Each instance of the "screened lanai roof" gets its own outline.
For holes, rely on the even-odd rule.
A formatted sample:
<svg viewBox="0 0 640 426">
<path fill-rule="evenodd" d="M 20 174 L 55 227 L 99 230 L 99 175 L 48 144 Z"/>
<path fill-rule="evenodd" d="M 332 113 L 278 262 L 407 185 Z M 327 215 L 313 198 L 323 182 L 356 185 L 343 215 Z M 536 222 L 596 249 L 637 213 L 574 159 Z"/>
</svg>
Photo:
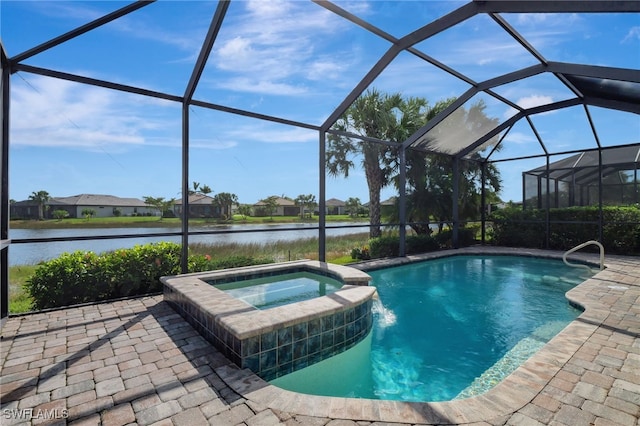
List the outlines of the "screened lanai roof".
<svg viewBox="0 0 640 426">
<path fill-rule="evenodd" d="M 427 99 L 431 105 L 455 97 L 452 104 L 403 142 L 403 147 L 496 161 L 581 152 L 585 150 L 635 144 L 640 141 L 640 2 L 635 0 L 337 1 L 75 1 L 0 1 L 1 126 L 2 132 L 0 211 L 1 317 L 7 316 L 8 246 L 32 241 L 9 240 L 9 198 L 22 199 L 41 188 L 60 196 L 78 183 L 89 182 L 92 188 L 74 189 L 72 193 L 95 192 L 135 197 L 150 194 L 181 198 L 197 174 L 234 187 L 215 190 L 236 192 L 243 202 L 252 202 L 267 195 L 250 192 L 259 188 L 275 194 L 281 191 L 319 192 L 319 260 L 324 260 L 324 205 L 326 197 L 348 198 L 365 179 L 347 182 L 349 194 L 326 193 L 325 136 L 350 105 L 369 89 Z M 189 220 L 182 221 L 182 271 L 187 272 Z M 490 120 L 475 126 L 472 114 L 479 106 Z M 388 143 L 352 134 L 367 141 Z M 454 241 L 457 221 L 454 207 Z"/>
<path fill-rule="evenodd" d="M 548 177 L 560 181 L 569 181 L 578 185 L 597 184 L 600 176 L 607 177 L 608 184 L 614 182 L 622 184 L 632 182 L 636 179 L 637 174 L 636 170 L 640 169 L 640 145 L 631 145 L 599 150 L 592 150 L 573 155 L 558 161 L 524 172 L 528 175 Z"/>
<path fill-rule="evenodd" d="M 372 87 L 413 96 L 423 96 L 432 102 L 451 96 L 458 100 L 406 141 L 403 145 L 463 157 L 490 146 L 482 155 L 497 160 L 633 143 L 640 139 L 640 82 L 639 25 L 640 1 L 501 1 L 472 1 L 376 2 L 375 7 L 365 2 L 169 2 L 46 2 L 40 3 L 2 2 L 2 43 L 8 54 L 3 66 L 25 76 L 31 74 L 84 83 L 225 112 L 305 129 L 326 131 L 360 94 Z M 564 122 L 581 131 L 580 144 L 567 146 L 566 140 L 559 140 L 547 117 L 552 114 L 568 117 Z M 464 111 L 481 101 L 493 120 L 487 125 L 477 128 L 466 122 Z M 523 138 L 534 141 L 525 152 L 494 148 Z M 628 24 L 623 29 L 610 26 L 614 17 L 624 15 Z M 627 127 L 622 137 L 608 126 Z M 600 32 L 581 33 L 596 22 Z M 589 38 L 589 43 L 577 44 L 577 38 Z M 5 25 L 9 20 L 20 25 Z"/>
</svg>

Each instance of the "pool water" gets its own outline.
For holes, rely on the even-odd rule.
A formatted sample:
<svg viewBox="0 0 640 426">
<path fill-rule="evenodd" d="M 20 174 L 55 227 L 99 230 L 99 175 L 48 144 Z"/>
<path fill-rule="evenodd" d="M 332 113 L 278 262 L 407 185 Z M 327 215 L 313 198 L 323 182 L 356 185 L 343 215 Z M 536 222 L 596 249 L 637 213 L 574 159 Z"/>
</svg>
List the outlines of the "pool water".
<svg viewBox="0 0 640 426">
<path fill-rule="evenodd" d="M 308 272 L 297 272 L 276 275 L 221 284 L 215 284 L 215 287 L 259 309 L 266 309 L 323 296 L 339 290 L 344 284 L 333 278 Z"/>
<path fill-rule="evenodd" d="M 369 272 L 380 297 L 374 305 L 374 323 L 370 338 L 346 352 L 354 351 L 354 355 L 337 356 L 277 379 L 270 383 L 289 390 L 320 395 L 410 401 L 443 401 L 472 396 L 485 392 L 503 379 L 579 315 L 581 311 L 571 306 L 563 294 L 586 279 L 584 270 L 568 267 L 560 261 L 516 256 L 457 256 L 383 269 Z"/>
</svg>

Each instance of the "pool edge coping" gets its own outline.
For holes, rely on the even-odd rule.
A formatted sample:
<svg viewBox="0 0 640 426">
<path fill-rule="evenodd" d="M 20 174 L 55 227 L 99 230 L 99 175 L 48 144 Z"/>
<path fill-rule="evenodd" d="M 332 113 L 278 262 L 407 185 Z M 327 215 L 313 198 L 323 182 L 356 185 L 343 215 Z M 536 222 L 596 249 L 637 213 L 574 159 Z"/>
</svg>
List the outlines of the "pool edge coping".
<svg viewBox="0 0 640 426">
<path fill-rule="evenodd" d="M 250 371 L 226 366 L 221 367 L 215 370 L 231 388 L 247 399 L 273 409 L 310 416 L 372 421 L 407 423 L 433 423 L 446 422 L 469 423 L 485 421 L 514 413 L 533 400 L 605 320 L 610 312 L 609 307 L 587 296 L 599 284 L 600 274 L 607 274 L 606 268 L 567 292 L 567 300 L 585 309 L 580 315 L 499 384 L 481 395 L 463 399 L 439 402 L 410 402 L 353 398 L 330 397 L 302 394 L 285 390 L 269 384 Z M 384 261 L 389 266 L 457 255 L 483 254 L 488 255 L 509 255 L 561 259 L 563 253 L 546 250 L 505 248 L 484 246 L 457 249 L 391 259 L 378 260 L 350 266 L 365 269 L 381 267 Z M 576 254 L 571 259 L 589 263 L 595 263 L 588 255 Z"/>
</svg>

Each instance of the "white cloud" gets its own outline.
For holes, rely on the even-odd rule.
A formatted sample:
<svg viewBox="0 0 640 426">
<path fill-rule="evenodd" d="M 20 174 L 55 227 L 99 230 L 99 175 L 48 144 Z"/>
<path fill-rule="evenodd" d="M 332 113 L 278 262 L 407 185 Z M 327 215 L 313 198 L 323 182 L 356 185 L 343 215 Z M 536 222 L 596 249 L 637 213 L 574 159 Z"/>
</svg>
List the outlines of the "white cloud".
<svg viewBox="0 0 640 426">
<path fill-rule="evenodd" d="M 525 97 L 519 98 L 516 102 L 516 104 L 526 110 L 532 108 L 543 105 L 545 105 L 555 102 L 551 96 L 543 95 L 531 95 Z M 504 114 L 504 118 L 507 119 L 511 117 L 518 112 L 513 108 L 508 108 Z M 548 114 L 552 111 L 543 114 Z"/>
<path fill-rule="evenodd" d="M 549 96 L 543 95 L 532 95 L 518 99 L 516 103 L 521 107 L 527 109 L 535 107 L 552 103 L 553 99 Z"/>
<path fill-rule="evenodd" d="M 311 3 L 274 1 L 250 1 L 242 3 L 245 7 L 244 13 L 228 17 L 214 46 L 209 65 L 220 71 L 232 73 L 234 77 L 215 76 L 207 78 L 214 87 L 235 91 L 276 95 L 295 96 L 308 93 L 304 81 L 335 79 L 342 78 L 346 64 L 353 62 L 352 55 L 343 55 L 334 49 L 330 57 L 322 53 L 339 28 L 346 27 L 346 23 L 336 17 L 330 12 Z"/>
<path fill-rule="evenodd" d="M 631 42 L 635 40 L 640 40 L 640 26 L 635 26 L 633 27 L 632 27 L 624 38 L 621 43 L 624 43 Z"/>
<path fill-rule="evenodd" d="M 280 127 L 271 127 L 259 124 L 253 125 L 246 125 L 223 133 L 220 137 L 226 140 L 241 140 L 251 142 L 274 143 L 300 143 L 317 142 L 319 137 L 317 132 L 306 129 L 292 127 L 284 129 Z"/>
<path fill-rule="evenodd" d="M 166 128 L 168 124 L 165 120 L 142 117 L 136 109 L 137 102 L 129 97 L 125 100 L 112 91 L 73 83 L 63 80 L 29 76 L 28 85 L 19 84 L 19 79 L 12 85 L 11 126 L 12 146 L 53 146 L 70 147 L 91 150 L 104 150 L 106 146 L 111 150 L 120 150 L 147 143 L 142 133 L 146 130 L 160 130 Z M 151 108 L 148 102 L 145 108 Z"/>
<path fill-rule="evenodd" d="M 210 149 L 219 150 L 227 149 L 235 147 L 239 144 L 235 141 L 227 140 L 223 141 L 217 138 L 216 139 L 206 138 L 191 138 L 189 145 L 190 148 Z M 181 145 L 181 142 L 178 144 Z"/>
<path fill-rule="evenodd" d="M 503 142 L 505 142 L 523 145 L 523 144 L 527 144 L 535 142 L 538 142 L 532 134 L 527 134 L 520 132 L 510 132 L 505 138 Z"/>
<path fill-rule="evenodd" d="M 221 82 L 218 86 L 225 89 L 251 93 L 255 93 L 269 95 L 281 95 L 290 96 L 299 95 L 307 92 L 307 89 L 303 87 L 297 87 L 293 85 L 266 80 L 253 80 L 248 77 L 237 77 Z"/>
</svg>

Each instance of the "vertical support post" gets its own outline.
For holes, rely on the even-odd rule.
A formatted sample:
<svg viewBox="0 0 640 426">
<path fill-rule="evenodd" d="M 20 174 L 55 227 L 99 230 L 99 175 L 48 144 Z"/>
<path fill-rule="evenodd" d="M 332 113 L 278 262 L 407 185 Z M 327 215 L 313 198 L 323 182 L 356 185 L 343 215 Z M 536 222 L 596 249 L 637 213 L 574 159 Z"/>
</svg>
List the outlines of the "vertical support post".
<svg viewBox="0 0 640 426">
<path fill-rule="evenodd" d="M 482 162 L 481 165 L 481 244 L 483 245 L 485 244 L 486 236 L 485 225 L 486 227 L 486 215 L 487 211 L 486 200 L 486 188 L 485 184 L 486 174 L 486 162 Z"/>
<path fill-rule="evenodd" d="M 399 181 L 398 183 L 399 193 L 399 256 L 403 258 L 406 254 L 406 148 L 401 146 L 398 153 L 399 157 Z"/>
<path fill-rule="evenodd" d="M 185 91 L 182 103 L 182 228 L 181 273 L 188 273 L 188 248 L 189 216 L 189 109 L 193 96 L 204 69 L 206 63 L 214 44 L 229 6 L 230 1 L 220 1 L 210 24 L 209 28 Z"/>
<path fill-rule="evenodd" d="M 633 170 L 633 203 L 636 204 L 638 203 L 638 163 L 636 163 L 636 165 L 634 169 Z"/>
<path fill-rule="evenodd" d="M 1 136 L 0 147 L 0 183 L 1 187 L 0 196 L 0 330 L 8 318 L 9 309 L 8 307 L 9 295 L 8 263 L 9 239 L 9 220 L 10 216 L 9 205 L 9 176 L 8 172 L 9 160 L 9 126 L 10 92 L 9 88 L 10 82 L 10 70 L 4 48 L 0 42 L 0 104 L 1 108 L 0 129 Z"/>
<path fill-rule="evenodd" d="M 182 108 L 182 177 L 181 181 L 182 191 L 182 208 L 181 213 L 182 217 L 181 228 L 181 273 L 188 273 L 188 250 L 189 238 L 188 234 L 189 230 L 189 148 L 189 104 L 183 101 Z"/>
<path fill-rule="evenodd" d="M 456 155 L 453 160 L 453 173 L 452 210 L 453 221 L 452 242 L 453 248 L 459 248 L 459 209 L 458 205 L 459 197 L 459 159 Z"/>
<path fill-rule="evenodd" d="M 545 173 L 546 177 L 546 188 L 545 201 L 546 205 L 545 214 L 545 248 L 549 249 L 550 245 L 550 178 L 550 157 L 548 154 L 545 156 L 546 160 L 546 169 Z"/>
<path fill-rule="evenodd" d="M 602 170 L 602 149 L 598 147 L 598 209 L 599 213 L 598 218 L 598 241 L 602 243 L 603 239 L 603 227 L 604 223 L 603 214 L 603 186 L 602 179 L 603 181 Z"/>
<path fill-rule="evenodd" d="M 525 173 L 522 173 L 522 209 L 525 210 L 526 210 L 527 207 L 526 202 L 526 188 L 525 190 L 526 184 L 526 178 Z"/>
<path fill-rule="evenodd" d="M 319 133 L 319 219 L 318 242 L 318 258 L 320 262 L 326 262 L 326 133 L 321 129 Z"/>
</svg>

